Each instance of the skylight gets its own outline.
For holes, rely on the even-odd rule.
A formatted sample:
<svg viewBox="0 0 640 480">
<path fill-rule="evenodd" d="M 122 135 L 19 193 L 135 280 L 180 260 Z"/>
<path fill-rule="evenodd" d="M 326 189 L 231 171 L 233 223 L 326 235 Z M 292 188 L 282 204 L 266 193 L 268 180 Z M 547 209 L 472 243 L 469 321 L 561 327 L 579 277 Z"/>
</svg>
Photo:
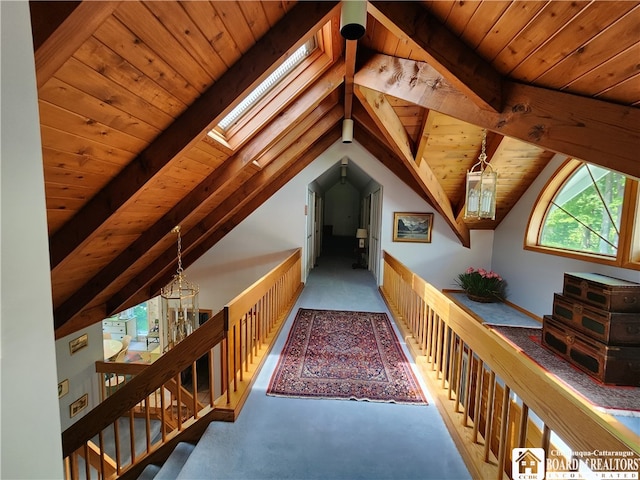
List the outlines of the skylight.
<svg viewBox="0 0 640 480">
<path fill-rule="evenodd" d="M 246 113 L 252 107 L 275 87 L 315 49 L 315 39 L 313 38 L 298 49 L 288 58 L 268 77 L 241 102 L 228 114 L 218 123 L 217 129 L 224 132 Z"/>
</svg>

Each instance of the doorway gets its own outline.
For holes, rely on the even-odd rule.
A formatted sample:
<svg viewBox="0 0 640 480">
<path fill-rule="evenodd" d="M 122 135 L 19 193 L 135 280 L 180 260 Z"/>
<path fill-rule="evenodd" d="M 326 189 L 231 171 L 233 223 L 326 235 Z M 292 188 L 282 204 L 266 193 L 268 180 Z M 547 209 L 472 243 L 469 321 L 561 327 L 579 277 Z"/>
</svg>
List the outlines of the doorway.
<svg viewBox="0 0 640 480">
<path fill-rule="evenodd" d="M 307 201 L 307 226 L 306 253 L 307 273 L 325 256 L 343 257 L 346 264 L 362 266 L 371 271 L 377 281 L 380 273 L 380 219 L 382 207 L 382 187 L 354 162 L 347 158 L 343 158 L 317 178 L 308 186 Z M 364 252 L 360 246 L 360 241 L 355 235 L 360 228 L 366 230 L 367 235 L 364 241 Z"/>
</svg>

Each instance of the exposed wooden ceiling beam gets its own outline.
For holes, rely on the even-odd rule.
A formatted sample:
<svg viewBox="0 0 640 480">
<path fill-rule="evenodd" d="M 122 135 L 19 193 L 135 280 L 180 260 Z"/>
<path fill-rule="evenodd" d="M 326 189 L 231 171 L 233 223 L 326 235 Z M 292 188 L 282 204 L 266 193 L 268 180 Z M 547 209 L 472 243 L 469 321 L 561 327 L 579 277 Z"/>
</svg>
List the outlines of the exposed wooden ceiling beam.
<svg viewBox="0 0 640 480">
<path fill-rule="evenodd" d="M 357 136 L 356 140 L 377 159 L 413 190 L 422 198 L 429 203 L 432 203 L 421 187 L 389 144 L 384 136 L 369 114 L 364 108 L 359 101 L 354 102 L 353 117 L 356 122 Z"/>
<path fill-rule="evenodd" d="M 176 156 L 199 141 L 235 101 L 272 70 L 279 60 L 298 47 L 334 15 L 338 2 L 314 2 L 310 4 L 298 4 L 273 28 L 269 31 L 235 64 L 210 88 L 202 95 L 148 147 L 115 178 L 86 204 L 75 216 L 50 238 L 50 253 L 52 269 L 60 264 L 69 254 L 89 240 L 91 234 L 122 206 L 171 160 Z"/>
<path fill-rule="evenodd" d="M 44 85 L 54 74 L 94 32 L 118 7 L 121 1 L 86 2 L 79 3 L 47 38 L 38 40 L 40 45 L 36 46 L 35 57 L 37 84 L 38 88 Z"/>
<path fill-rule="evenodd" d="M 431 110 L 426 110 L 423 119 L 421 130 L 420 139 L 416 150 L 415 159 L 417 165 L 420 165 L 423 159 L 424 152 L 427 146 L 431 129 L 432 129 L 435 115 L 431 114 Z"/>
<path fill-rule="evenodd" d="M 345 104 L 344 108 L 345 112 L 345 118 L 350 119 L 352 114 L 353 92 L 353 81 L 355 72 L 357 40 L 346 40 L 345 67 Z"/>
<path fill-rule="evenodd" d="M 260 171 L 256 167 L 256 174 L 250 178 L 234 196 L 230 196 L 195 226 L 183 234 L 183 247 L 184 257 L 183 264 L 185 268 L 197 259 L 190 251 L 200 251 L 199 256 L 214 245 L 207 243 L 206 249 L 197 246 L 202 242 L 206 242 L 207 234 L 219 230 L 225 235 L 233 228 L 223 229 L 224 225 L 245 205 L 257 196 L 261 199 L 259 204 L 263 203 L 271 196 L 262 192 L 270 177 L 284 168 L 296 168 L 295 162 L 312 145 L 338 123 L 343 116 L 343 106 L 336 106 L 305 133 L 300 135 L 295 143 L 280 156 Z M 153 263 L 112 297 L 107 303 L 107 312 L 116 312 L 157 295 L 159 288 L 170 280 L 175 260 L 175 248 L 170 248 L 157 256 Z"/>
<path fill-rule="evenodd" d="M 82 2 L 78 1 L 43 0 L 39 1 L 29 1 L 30 20 L 33 40 L 33 46 L 35 52 L 46 40 L 56 32 L 56 31 Z"/>
<path fill-rule="evenodd" d="M 456 219 L 450 202 L 438 180 L 425 161 L 418 166 L 415 161 L 407 133 L 392 107 L 382 93 L 357 85 L 355 89 L 355 94 L 388 140 L 395 148 L 399 152 L 400 158 L 421 186 L 425 193 L 431 201 L 432 206 L 443 216 L 461 242 L 463 246 L 470 247 L 470 234 L 466 225 Z"/>
<path fill-rule="evenodd" d="M 451 116 L 459 119 L 555 152 L 564 154 L 626 174 L 640 179 L 640 164 L 637 151 L 640 143 L 640 109 L 531 86 L 505 82 L 504 109 L 497 113 L 480 109 L 428 64 L 376 53 L 355 75 L 355 84 L 369 88 Z"/>
<path fill-rule="evenodd" d="M 434 68 L 455 87 L 472 101 L 480 108 L 498 112 L 502 107 L 502 79 L 500 74 L 487 62 L 435 18 L 418 2 L 369 2 L 368 11 L 392 33 L 401 39 L 405 39 L 415 48 L 422 49 L 426 54 L 428 63 Z"/>
<path fill-rule="evenodd" d="M 246 145 L 213 172 L 172 209 L 137 238 L 134 242 L 54 311 L 54 326 L 58 328 L 78 314 L 98 295 L 128 269 L 165 236 L 167 232 L 197 210 L 209 198 L 221 190 L 245 168 L 256 169 L 252 163 L 277 143 L 290 144 L 313 123 L 319 120 L 336 105 L 338 99 L 336 89 L 343 81 L 344 62 L 338 62 L 285 110 Z M 264 167 L 267 159 L 263 158 L 260 166 Z M 269 158 L 275 157 L 277 153 L 268 153 Z M 288 131 L 290 139 L 283 140 Z M 281 153 L 283 147 L 275 149 Z"/>
<path fill-rule="evenodd" d="M 374 90 L 363 87 L 357 87 L 354 92 L 363 106 L 387 140 L 392 149 L 398 154 L 401 159 L 414 161 L 412 140 L 409 137 L 405 128 L 392 107 L 383 94 Z"/>
</svg>

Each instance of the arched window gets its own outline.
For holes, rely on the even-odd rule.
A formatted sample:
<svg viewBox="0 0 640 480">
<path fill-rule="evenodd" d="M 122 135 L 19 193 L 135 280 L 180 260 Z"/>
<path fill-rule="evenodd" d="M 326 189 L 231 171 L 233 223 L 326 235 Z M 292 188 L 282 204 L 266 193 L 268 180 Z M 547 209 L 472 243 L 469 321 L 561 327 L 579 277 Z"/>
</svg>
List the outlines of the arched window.
<svg viewBox="0 0 640 480">
<path fill-rule="evenodd" d="M 594 262 L 610 264 L 626 268 L 640 269 L 640 238 L 638 188 L 637 182 L 622 174 L 597 166 L 571 159 L 564 164 L 543 189 L 532 211 L 525 242 L 525 248 Z"/>
</svg>

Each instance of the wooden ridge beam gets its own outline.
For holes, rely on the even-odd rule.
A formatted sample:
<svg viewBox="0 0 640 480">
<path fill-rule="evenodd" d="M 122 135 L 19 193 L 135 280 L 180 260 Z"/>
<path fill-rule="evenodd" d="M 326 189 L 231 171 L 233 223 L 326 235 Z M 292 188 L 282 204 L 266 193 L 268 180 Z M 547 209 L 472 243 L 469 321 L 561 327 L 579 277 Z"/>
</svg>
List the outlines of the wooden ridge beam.
<svg viewBox="0 0 640 480">
<path fill-rule="evenodd" d="M 201 255 L 214 245 L 205 241 L 215 230 L 220 230 L 221 238 L 233 228 L 224 223 L 244 205 L 257 196 L 261 197 L 260 206 L 272 195 L 261 192 L 269 177 L 275 169 L 296 168 L 295 160 L 299 157 L 292 157 L 291 152 L 298 151 L 300 156 L 337 123 L 343 116 L 343 106 L 336 106 L 308 131 L 304 134 L 283 154 L 260 171 L 251 163 L 256 170 L 256 174 L 248 180 L 237 192 L 236 196 L 228 198 L 206 217 L 183 234 L 183 253 L 183 267 L 187 267 L 197 259 L 191 251 L 199 251 Z M 175 249 L 171 247 L 161 254 L 142 272 L 122 289 L 110 298 L 107 304 L 107 312 L 118 311 L 151 298 L 168 282 L 173 274 L 172 267 L 175 260 Z M 197 250 L 198 245 L 203 242 L 209 246 L 205 249 Z"/>
<path fill-rule="evenodd" d="M 332 1 L 297 5 L 273 28 L 266 33 L 257 43 L 212 86 L 205 92 L 142 152 L 99 192 L 69 221 L 50 237 L 50 256 L 52 269 L 59 265 L 70 254 L 90 239 L 92 233 L 108 220 L 112 215 L 130 199 L 172 159 L 201 140 L 202 136 L 221 118 L 237 98 L 243 95 L 270 73 L 280 60 L 302 44 L 308 36 L 314 33 L 335 14 L 334 9 L 338 9 L 338 2 Z"/>
<path fill-rule="evenodd" d="M 292 132 L 296 136 L 313 123 L 319 120 L 337 104 L 336 88 L 341 84 L 343 63 L 339 62 L 337 66 L 327 72 L 311 87 L 297 98 L 281 116 L 274 120 L 246 145 L 214 171 L 174 207 L 153 225 L 144 232 L 126 249 L 86 283 L 54 311 L 54 325 L 57 330 L 77 315 L 105 289 L 122 275 L 150 249 L 160 241 L 173 227 L 198 210 L 206 200 L 221 190 L 245 168 L 255 169 L 254 161 L 263 153 L 273 156 L 268 150 L 278 143 L 294 142 L 290 135 L 284 136 L 282 121 L 283 117 L 295 124 Z M 279 147 L 277 151 L 282 151 L 283 147 Z"/>
<path fill-rule="evenodd" d="M 417 2 L 381 2 L 375 1 L 368 4 L 368 11 L 385 27 L 392 33 L 401 39 L 407 39 L 412 46 L 423 51 L 428 58 L 428 63 L 478 107 L 496 112 L 502 109 L 502 79 L 500 74 L 485 60 L 442 24 Z"/>
<path fill-rule="evenodd" d="M 345 90 L 344 94 L 345 98 L 345 103 L 344 107 L 346 119 L 351 119 L 353 99 L 353 81 L 355 73 L 356 56 L 357 44 L 357 40 L 346 40 L 345 67 Z"/>
<path fill-rule="evenodd" d="M 358 85 L 382 92 L 501 134 L 515 138 L 547 150 L 571 156 L 640 179 L 640 163 L 637 159 L 637 152 L 640 141 L 640 109 L 551 90 L 509 82 L 505 82 L 504 108 L 498 113 L 480 109 L 433 68 L 424 62 L 403 59 L 377 53 L 356 73 L 354 81 Z"/>
<path fill-rule="evenodd" d="M 442 215 L 461 242 L 463 246 L 470 247 L 470 233 L 464 222 L 456 220 L 450 200 L 436 177 L 426 162 L 422 162 L 419 166 L 415 162 L 407 132 L 391 106 L 382 93 L 358 85 L 355 89 L 355 93 L 378 127 L 399 154 L 401 160 L 419 184 L 435 209 Z"/>
</svg>

